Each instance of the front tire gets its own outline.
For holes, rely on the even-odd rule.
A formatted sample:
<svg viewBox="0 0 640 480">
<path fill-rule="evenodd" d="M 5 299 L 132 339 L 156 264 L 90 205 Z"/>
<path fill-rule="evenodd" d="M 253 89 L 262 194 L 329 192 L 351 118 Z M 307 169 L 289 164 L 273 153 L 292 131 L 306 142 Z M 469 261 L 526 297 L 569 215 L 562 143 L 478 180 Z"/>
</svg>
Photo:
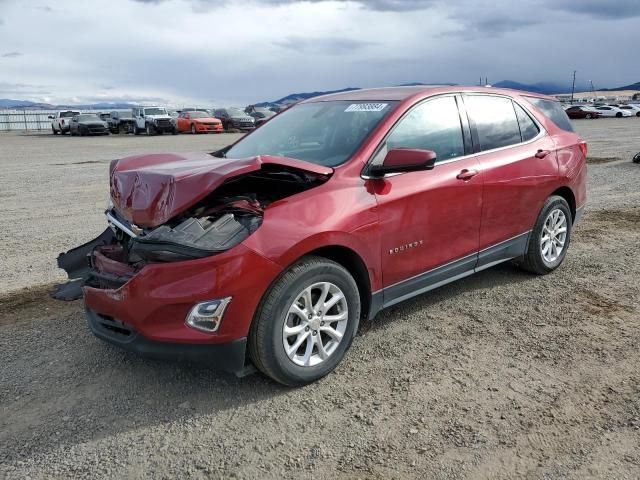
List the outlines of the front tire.
<svg viewBox="0 0 640 480">
<path fill-rule="evenodd" d="M 640 152 L 639 152 L 632 158 L 633 163 L 640 164 Z"/>
<path fill-rule="evenodd" d="M 361 309 L 359 292 L 356 282 L 345 268 L 331 260 L 314 256 L 306 256 L 291 267 L 269 288 L 256 312 L 250 333 L 248 345 L 250 358 L 261 372 L 280 383 L 290 386 L 301 386 L 317 380 L 328 374 L 340 363 L 351 344 L 357 330 Z"/>
<path fill-rule="evenodd" d="M 52 125 L 52 131 L 53 135 L 58 135 L 58 133 Z"/>
<path fill-rule="evenodd" d="M 191 134 L 193 134 L 193 135 L 197 134 L 197 132 L 195 124 L 192 124 L 191 127 Z"/>
<path fill-rule="evenodd" d="M 616 117 L 619 118 L 620 118 L 624 115 L 622 113 L 618 112 L 617 114 L 616 112 Z"/>
<path fill-rule="evenodd" d="M 592 114 L 588 113 L 587 113 L 585 117 L 587 119 L 592 119 Z"/>
<path fill-rule="evenodd" d="M 524 270 L 540 275 L 548 274 L 559 267 L 565 258 L 570 242 L 573 219 L 569 205 L 564 198 L 555 195 L 548 198 L 544 205 L 536 222 L 535 226 L 530 235 L 527 251 L 519 264 Z"/>
<path fill-rule="evenodd" d="M 145 131 L 147 136 L 152 136 L 153 134 L 153 130 L 151 124 L 146 124 Z"/>
</svg>

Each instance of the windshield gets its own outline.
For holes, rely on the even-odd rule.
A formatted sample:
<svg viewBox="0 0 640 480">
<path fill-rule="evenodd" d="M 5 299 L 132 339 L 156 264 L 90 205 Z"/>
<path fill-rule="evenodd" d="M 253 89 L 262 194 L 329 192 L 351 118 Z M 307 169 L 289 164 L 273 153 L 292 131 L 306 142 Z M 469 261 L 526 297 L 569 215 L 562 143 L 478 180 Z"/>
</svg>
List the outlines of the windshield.
<svg viewBox="0 0 640 480">
<path fill-rule="evenodd" d="M 227 113 L 231 116 L 235 116 L 246 117 L 247 115 L 245 112 L 237 108 L 229 108 L 228 110 L 227 108 Z"/>
<path fill-rule="evenodd" d="M 266 123 L 251 134 L 245 137 L 226 152 L 226 157 L 235 159 L 266 155 L 281 156 L 298 159 L 325 166 L 337 166 L 349 159 L 378 124 L 393 108 L 397 102 L 372 103 L 343 101 L 330 101 L 302 104 L 292 107 Z"/>
<path fill-rule="evenodd" d="M 78 116 L 78 121 L 100 121 L 101 119 L 97 116 L 93 114 L 83 114 Z"/>
<path fill-rule="evenodd" d="M 163 108 L 145 108 L 144 110 L 144 114 L 147 115 L 167 115 L 166 110 Z"/>
<path fill-rule="evenodd" d="M 210 114 L 204 112 L 198 111 L 193 111 L 188 113 L 191 118 L 210 118 Z"/>
</svg>

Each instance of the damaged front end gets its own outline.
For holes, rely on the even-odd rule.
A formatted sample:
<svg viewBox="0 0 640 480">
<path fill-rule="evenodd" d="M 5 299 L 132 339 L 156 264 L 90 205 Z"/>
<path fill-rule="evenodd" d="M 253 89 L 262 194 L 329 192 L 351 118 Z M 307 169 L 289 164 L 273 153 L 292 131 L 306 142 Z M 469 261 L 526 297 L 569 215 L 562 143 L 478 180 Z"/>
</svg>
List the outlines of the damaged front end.
<svg viewBox="0 0 640 480">
<path fill-rule="evenodd" d="M 277 162 L 272 159 L 265 161 L 259 158 L 254 167 L 248 169 L 246 163 L 241 164 L 242 172 L 238 175 L 226 174 L 217 181 L 206 179 L 209 192 L 192 191 L 193 201 L 189 202 L 184 191 L 178 192 L 183 206 L 188 205 L 181 213 L 171 212 L 171 218 L 158 225 L 148 211 L 159 211 L 158 204 L 149 203 L 147 211 L 130 209 L 132 195 L 139 195 L 140 190 L 154 191 L 155 198 L 177 197 L 175 190 L 181 186 L 173 177 L 166 179 L 167 162 L 161 163 L 163 178 L 158 181 L 158 171 L 135 172 L 135 182 L 128 192 L 117 186 L 125 183 L 118 175 L 118 168 L 111 167 L 112 203 L 105 213 L 110 227 L 97 238 L 58 257 L 58 266 L 66 271 L 70 281 L 58 286 L 52 297 L 63 300 L 73 300 L 81 297 L 83 285 L 104 289 L 118 289 L 148 264 L 193 260 L 214 255 L 229 250 L 242 242 L 259 228 L 263 221 L 265 209 L 275 202 L 322 184 L 330 177 L 330 171 L 306 170 L 291 165 L 292 161 Z M 146 225 L 133 222 L 137 216 L 147 223 Z M 169 216 L 165 201 L 163 215 Z M 131 178 L 131 170 L 123 170 L 127 176 Z M 193 188 L 192 174 L 188 181 Z M 117 189 L 114 195 L 114 184 Z"/>
</svg>

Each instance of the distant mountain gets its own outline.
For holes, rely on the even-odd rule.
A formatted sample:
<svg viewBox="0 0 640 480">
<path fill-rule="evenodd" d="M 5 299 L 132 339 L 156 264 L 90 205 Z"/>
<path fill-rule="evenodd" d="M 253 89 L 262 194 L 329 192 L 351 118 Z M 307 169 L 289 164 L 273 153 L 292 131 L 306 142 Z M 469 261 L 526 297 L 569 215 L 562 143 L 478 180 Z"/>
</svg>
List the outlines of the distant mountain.
<svg viewBox="0 0 640 480">
<path fill-rule="evenodd" d="M 499 88 L 504 88 L 527 91 L 549 95 L 567 93 L 571 93 L 571 84 L 567 85 L 549 82 L 541 82 L 533 84 L 525 84 L 509 80 L 503 80 L 492 84 L 492 86 Z M 576 92 L 581 91 L 586 91 L 590 90 L 590 86 L 586 84 L 580 84 L 576 83 L 575 90 Z"/>
<path fill-rule="evenodd" d="M 265 107 L 277 105 L 286 105 L 298 102 L 307 99 L 323 95 L 346 92 L 350 91 L 359 90 L 359 87 L 348 87 L 343 89 L 330 91 L 319 91 L 303 93 L 294 93 L 286 96 L 274 101 L 266 101 L 255 104 L 256 106 L 261 107 Z"/>
<path fill-rule="evenodd" d="M 637 82 L 632 84 L 615 88 L 602 89 L 598 89 L 601 90 L 607 91 L 626 90 L 636 90 L 640 91 L 640 82 Z"/>
<path fill-rule="evenodd" d="M 37 104 L 34 102 L 22 100 L 4 99 L 0 99 L 0 108 L 27 108 Z"/>
<path fill-rule="evenodd" d="M 110 110 L 129 109 L 137 105 L 128 103 L 121 103 L 105 102 L 92 104 L 78 105 L 54 105 L 45 103 L 41 103 L 23 100 L 5 99 L 0 99 L 0 108 L 5 109 L 31 109 L 54 110 L 74 109 L 83 110 Z"/>
</svg>

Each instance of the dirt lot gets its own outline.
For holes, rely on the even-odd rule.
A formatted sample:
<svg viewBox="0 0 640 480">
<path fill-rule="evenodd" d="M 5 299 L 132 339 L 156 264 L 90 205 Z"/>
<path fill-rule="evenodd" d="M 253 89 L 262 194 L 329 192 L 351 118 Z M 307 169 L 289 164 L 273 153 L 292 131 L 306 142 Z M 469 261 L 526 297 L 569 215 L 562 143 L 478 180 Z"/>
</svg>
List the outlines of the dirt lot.
<svg viewBox="0 0 640 480">
<path fill-rule="evenodd" d="M 640 166 L 628 161 L 640 147 L 640 119 L 578 121 L 575 125 L 590 143 L 589 208 L 574 237 L 565 265 L 552 275 L 534 278 L 505 264 L 382 312 L 372 323 L 364 324 L 348 356 L 336 372 L 316 384 L 298 390 L 285 389 L 257 374 L 241 379 L 192 366 L 145 360 L 106 345 L 91 336 L 84 324 L 81 302 L 58 303 L 47 298 L 45 284 L 57 278 L 53 265 L 55 254 L 99 232 L 104 224 L 100 211 L 106 201 L 106 166 L 111 158 L 144 151 L 212 150 L 229 137 L 79 138 L 0 136 L 0 191 L 3 234 L 0 294 L 0 477 L 23 478 L 464 478 L 640 478 L 640 262 L 638 254 L 640 239 Z"/>
</svg>

